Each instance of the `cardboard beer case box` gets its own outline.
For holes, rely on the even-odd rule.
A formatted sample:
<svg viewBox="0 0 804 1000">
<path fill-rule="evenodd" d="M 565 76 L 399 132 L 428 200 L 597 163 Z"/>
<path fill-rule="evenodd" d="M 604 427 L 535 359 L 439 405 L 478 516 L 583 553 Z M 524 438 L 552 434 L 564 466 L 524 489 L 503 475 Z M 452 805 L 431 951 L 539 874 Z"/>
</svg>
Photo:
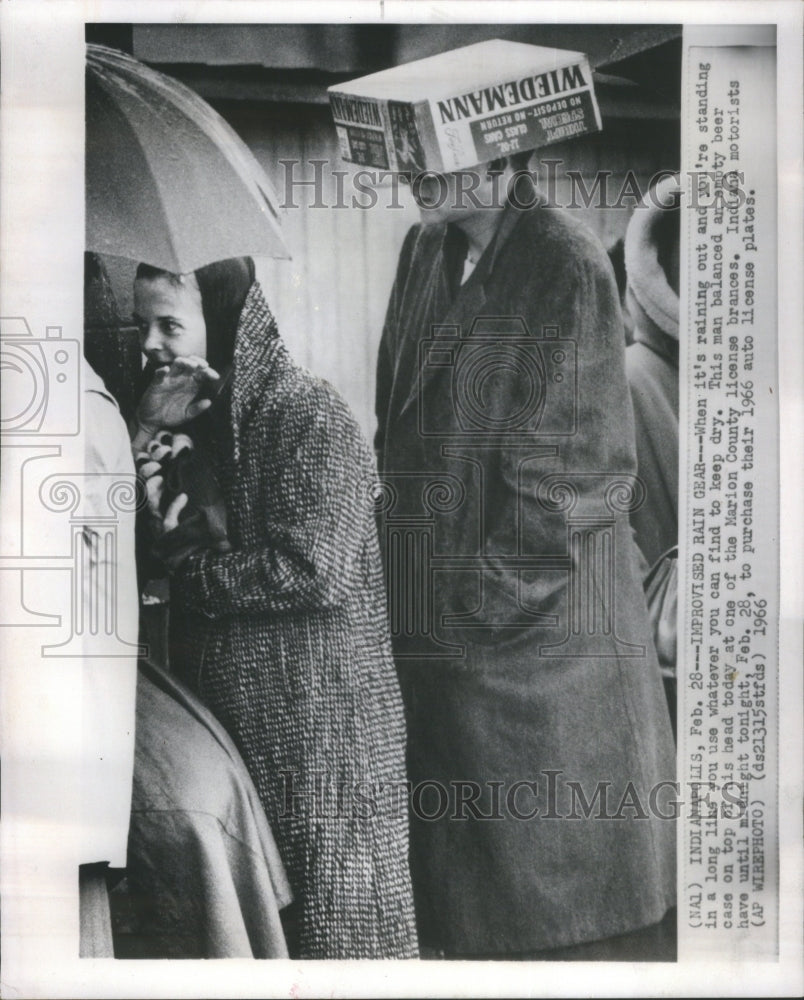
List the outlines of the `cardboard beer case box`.
<svg viewBox="0 0 804 1000">
<path fill-rule="evenodd" d="M 449 172 L 602 129 L 588 58 L 583 53 L 494 39 L 452 50 L 329 87 L 328 92 L 342 157 L 353 164 L 416 173 L 427 171 Z"/>
</svg>

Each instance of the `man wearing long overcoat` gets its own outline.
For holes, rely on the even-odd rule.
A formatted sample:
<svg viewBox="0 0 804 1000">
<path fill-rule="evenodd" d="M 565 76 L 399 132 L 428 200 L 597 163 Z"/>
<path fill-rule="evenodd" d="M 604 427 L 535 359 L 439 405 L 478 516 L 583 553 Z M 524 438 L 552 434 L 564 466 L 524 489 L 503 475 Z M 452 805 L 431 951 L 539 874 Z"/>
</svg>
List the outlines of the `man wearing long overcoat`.
<svg viewBox="0 0 804 1000">
<path fill-rule="evenodd" d="M 384 487 L 378 502 L 387 573 L 394 649 L 407 709 L 409 775 L 412 787 L 413 869 L 421 941 L 450 955 L 516 957 L 607 939 L 655 926 L 675 903 L 674 791 L 675 763 L 671 729 L 649 628 L 627 513 L 643 500 L 635 468 L 633 417 L 625 375 L 623 327 L 613 273 L 599 241 L 571 214 L 542 203 L 526 184 L 500 214 L 496 232 L 467 278 L 460 229 L 454 222 L 412 227 L 403 245 L 380 348 L 377 393 L 377 454 Z"/>
</svg>

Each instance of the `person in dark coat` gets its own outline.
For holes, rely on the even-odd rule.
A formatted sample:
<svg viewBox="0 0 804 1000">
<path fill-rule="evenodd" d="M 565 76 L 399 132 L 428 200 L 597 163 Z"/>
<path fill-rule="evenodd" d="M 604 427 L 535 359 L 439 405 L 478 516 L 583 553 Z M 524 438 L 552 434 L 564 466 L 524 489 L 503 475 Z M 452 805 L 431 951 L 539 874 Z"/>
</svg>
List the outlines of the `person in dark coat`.
<svg viewBox="0 0 804 1000">
<path fill-rule="evenodd" d="M 627 513 L 642 500 L 635 465 L 633 416 L 625 374 L 622 318 L 614 278 L 603 248 L 584 226 L 560 210 L 541 204 L 530 175 L 505 162 L 475 168 L 478 184 L 463 185 L 447 174 L 439 205 L 423 183 L 418 189 L 422 220 L 404 240 L 381 341 L 377 379 L 377 452 L 384 490 L 380 503 L 395 656 L 407 709 L 409 774 L 412 785 L 412 862 L 420 941 L 454 957 L 635 957 L 628 944 L 640 937 L 643 957 L 672 958 L 658 945 L 660 922 L 675 904 L 675 856 L 672 799 L 675 762 L 670 724 L 650 632 Z M 510 194 L 502 208 L 476 209 L 455 197 L 469 188 L 484 206 L 496 203 L 486 190 L 495 177 Z"/>
<path fill-rule="evenodd" d="M 638 473 L 646 488 L 646 502 L 631 514 L 637 542 L 650 566 L 678 541 L 678 501 L 679 297 L 679 182 L 676 175 L 666 178 L 649 193 L 631 216 L 625 242 L 625 261 L 627 273 L 626 303 L 633 320 L 633 342 L 626 350 L 626 367 L 635 415 Z"/>
<path fill-rule="evenodd" d="M 371 496 L 376 475 L 370 451 L 345 403 L 330 386 L 294 365 L 281 341 L 249 258 L 213 264 L 191 275 L 175 276 L 141 267 L 135 285 L 135 303 L 144 352 L 158 370 L 138 409 L 134 443 L 138 449 L 162 426 L 180 425 L 206 459 L 224 498 L 230 552 L 170 538 L 182 533 L 181 508 L 194 502 L 182 493 L 160 510 L 161 479 L 153 461 L 144 466 L 158 532 L 170 527 L 159 543 L 171 569 L 170 667 L 203 699 L 233 738 L 254 782 L 277 841 L 296 902 L 289 948 L 293 958 L 406 958 L 418 955 L 408 863 L 407 818 L 403 811 L 376 808 L 377 787 L 404 783 L 404 719 L 388 638 L 381 568 Z M 211 386 L 212 401 L 197 398 L 200 385 Z M 355 789 L 370 788 L 358 802 Z"/>
<path fill-rule="evenodd" d="M 679 286 L 680 184 L 676 175 L 664 178 L 649 192 L 631 217 L 624 244 L 627 275 L 626 305 L 633 320 L 633 343 L 626 349 L 626 370 L 634 409 L 638 474 L 645 488 L 645 502 L 630 514 L 635 537 L 649 569 L 646 578 L 646 594 L 651 595 L 656 620 L 654 632 L 674 733 L 677 707 L 677 638 L 676 634 L 677 584 L 675 556 L 678 537 L 679 444 Z"/>
</svg>

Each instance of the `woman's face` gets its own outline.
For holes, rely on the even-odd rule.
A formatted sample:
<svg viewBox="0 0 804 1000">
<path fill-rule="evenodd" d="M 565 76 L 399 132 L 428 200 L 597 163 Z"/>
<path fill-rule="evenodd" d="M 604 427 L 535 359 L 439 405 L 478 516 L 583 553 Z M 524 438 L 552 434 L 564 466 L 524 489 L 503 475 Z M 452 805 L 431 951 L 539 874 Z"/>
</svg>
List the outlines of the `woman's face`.
<svg viewBox="0 0 804 1000">
<path fill-rule="evenodd" d="M 203 313 L 201 295 L 194 274 L 184 275 L 182 284 L 175 284 L 166 277 L 142 278 L 136 280 L 134 286 L 134 318 L 139 328 L 141 349 L 151 363 L 158 366 L 169 365 L 175 358 L 192 355 L 206 359 L 206 328 Z"/>
</svg>

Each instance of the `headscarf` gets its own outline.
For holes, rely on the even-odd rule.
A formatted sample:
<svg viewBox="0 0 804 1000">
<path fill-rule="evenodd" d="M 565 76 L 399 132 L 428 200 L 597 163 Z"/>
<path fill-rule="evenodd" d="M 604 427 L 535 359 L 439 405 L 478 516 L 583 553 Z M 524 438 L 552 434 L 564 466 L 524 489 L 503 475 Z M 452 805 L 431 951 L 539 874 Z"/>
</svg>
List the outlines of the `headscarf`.
<svg viewBox="0 0 804 1000">
<path fill-rule="evenodd" d="M 221 373 L 231 366 L 234 357 L 235 339 L 241 313 L 248 293 L 255 279 L 255 267 L 252 257 L 237 257 L 212 263 L 196 270 L 195 276 L 201 295 L 202 307 L 206 328 L 206 359 L 212 368 Z"/>
</svg>

